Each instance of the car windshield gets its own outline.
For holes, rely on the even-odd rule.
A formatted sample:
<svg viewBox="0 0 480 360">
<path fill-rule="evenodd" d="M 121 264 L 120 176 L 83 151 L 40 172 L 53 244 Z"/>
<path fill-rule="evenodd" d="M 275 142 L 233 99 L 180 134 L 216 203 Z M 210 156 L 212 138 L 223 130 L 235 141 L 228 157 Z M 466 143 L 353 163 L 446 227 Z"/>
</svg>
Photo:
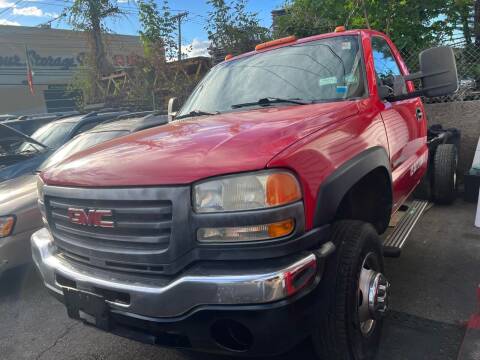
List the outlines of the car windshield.
<svg viewBox="0 0 480 360">
<path fill-rule="evenodd" d="M 109 140 L 129 133 L 129 131 L 123 130 L 117 130 L 113 131 L 95 132 L 81 134 L 60 148 L 43 163 L 39 169 L 41 171 L 58 163 L 70 156 L 76 153 L 91 147 L 95 145 Z"/>
<path fill-rule="evenodd" d="M 56 149 L 62 145 L 66 141 L 66 137 L 77 123 L 73 122 L 65 122 L 60 122 L 50 123 L 42 127 L 35 132 L 31 137 L 35 140 L 43 144 L 51 149 Z M 44 149 L 39 145 L 35 144 L 28 141 L 24 141 L 18 149 L 17 153 L 32 152 L 41 151 Z"/>
<path fill-rule="evenodd" d="M 259 54 L 225 62 L 214 68 L 196 88 L 177 115 L 183 116 L 197 112 L 207 112 L 212 113 L 230 111 L 240 105 L 258 106 L 286 104 L 293 104 L 287 100 L 303 100 L 312 102 L 321 101 L 335 101 L 364 96 L 365 90 L 358 36 L 337 36 L 329 38 L 289 46 L 276 49 Z M 278 101 L 272 102 L 264 101 L 256 104 L 259 100 L 272 98 Z"/>
</svg>

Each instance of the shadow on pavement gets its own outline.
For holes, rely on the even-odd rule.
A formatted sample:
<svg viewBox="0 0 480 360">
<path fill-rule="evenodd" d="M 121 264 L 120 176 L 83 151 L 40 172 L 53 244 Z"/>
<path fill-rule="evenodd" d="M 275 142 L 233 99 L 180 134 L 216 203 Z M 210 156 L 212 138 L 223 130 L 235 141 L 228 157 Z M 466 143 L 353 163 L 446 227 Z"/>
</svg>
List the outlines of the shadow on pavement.
<svg viewBox="0 0 480 360">
<path fill-rule="evenodd" d="M 377 359 L 382 360 L 386 359 L 391 360 L 449 360 L 456 359 L 465 332 L 465 328 L 461 326 L 438 322 L 399 312 L 391 311 L 385 321 L 383 332 L 382 342 Z M 287 354 L 279 357 L 269 358 L 271 360 L 288 360 L 292 359 L 315 360 L 310 344 L 306 342 Z M 184 353 L 188 360 L 231 360 L 233 357 L 225 357 L 191 353 Z M 258 358 L 255 360 L 268 360 Z"/>
<path fill-rule="evenodd" d="M 35 270 L 32 264 L 28 264 L 23 266 L 11 269 L 4 272 L 0 277 L 0 299 L 11 296 L 21 297 L 24 292 L 31 293 L 32 289 L 32 284 L 36 284 L 33 286 L 40 286 L 41 282 L 38 275 Z"/>
</svg>

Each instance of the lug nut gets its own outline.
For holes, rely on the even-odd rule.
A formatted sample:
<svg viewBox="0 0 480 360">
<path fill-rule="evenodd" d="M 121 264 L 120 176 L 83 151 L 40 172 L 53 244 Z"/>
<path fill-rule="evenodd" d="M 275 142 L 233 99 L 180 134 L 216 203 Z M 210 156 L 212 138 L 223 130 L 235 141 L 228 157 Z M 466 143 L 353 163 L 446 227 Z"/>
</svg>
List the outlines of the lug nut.
<svg viewBox="0 0 480 360">
<path fill-rule="evenodd" d="M 388 309 L 388 292 L 390 285 L 387 279 L 380 273 L 376 273 L 371 279 L 369 293 L 369 310 L 373 318 L 378 318 L 384 315 Z"/>
</svg>

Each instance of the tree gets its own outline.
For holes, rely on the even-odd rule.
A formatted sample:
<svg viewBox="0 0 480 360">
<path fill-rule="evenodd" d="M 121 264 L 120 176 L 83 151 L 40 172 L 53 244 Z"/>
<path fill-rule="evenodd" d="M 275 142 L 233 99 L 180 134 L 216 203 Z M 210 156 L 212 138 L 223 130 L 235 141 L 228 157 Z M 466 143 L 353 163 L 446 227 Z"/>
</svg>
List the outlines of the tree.
<svg viewBox="0 0 480 360">
<path fill-rule="evenodd" d="M 108 30 L 105 24 L 106 19 L 113 17 L 123 15 L 122 11 L 118 6 L 116 1 L 108 0 L 74 0 L 72 4 L 67 11 L 70 15 L 68 20 L 74 29 L 84 31 L 88 34 L 88 41 L 90 49 L 89 53 L 85 58 L 80 70 L 76 74 L 72 87 L 81 90 L 84 96 L 83 103 L 96 102 L 100 92 L 98 82 L 102 75 L 108 74 L 113 68 L 107 58 L 104 44 L 102 34 Z"/>
<path fill-rule="evenodd" d="M 69 10 L 69 23 L 77 30 L 86 31 L 89 35 L 92 58 L 94 59 L 94 65 L 100 73 L 105 73 L 112 68 L 107 59 L 104 45 L 102 37 L 102 33 L 107 31 L 105 19 L 117 16 L 124 14 L 118 6 L 116 1 L 106 0 L 74 0 Z"/>
<path fill-rule="evenodd" d="M 480 0 L 476 0 L 475 2 L 474 11 L 474 27 L 475 43 L 477 47 L 480 47 Z"/>
<path fill-rule="evenodd" d="M 480 48 L 480 0 L 452 0 L 452 2 L 448 16 L 449 21 L 451 22 L 456 30 L 462 34 L 467 45 L 474 45 Z"/>
<path fill-rule="evenodd" d="M 480 0 L 451 0 L 451 6 L 448 15 L 448 21 L 452 23 L 455 30 L 456 36 L 452 39 L 457 48 L 464 48 L 457 51 L 457 68 L 460 78 L 471 78 L 476 79 L 477 89 L 480 83 L 480 66 L 478 63 L 478 54 L 480 50 Z M 463 41 L 466 46 L 459 46 Z"/>
<path fill-rule="evenodd" d="M 473 36 L 473 14 L 474 0 L 451 0 L 449 8 L 447 12 L 447 17 L 450 24 L 452 24 L 453 29 L 462 34 L 464 40 L 467 45 L 471 45 Z"/>
<path fill-rule="evenodd" d="M 408 44 L 413 44 L 423 47 L 439 42 L 442 37 L 451 34 L 452 30 L 442 16 L 446 12 L 447 0 L 428 0 L 422 1 L 412 0 L 292 0 L 286 4 L 286 15 L 279 18 L 277 26 L 278 30 L 277 36 L 284 36 L 293 34 L 302 37 L 332 31 L 337 25 L 346 25 L 351 28 L 371 28 L 387 33 L 400 48 Z"/>
<path fill-rule="evenodd" d="M 176 23 L 170 9 L 168 1 L 164 0 L 161 8 L 159 11 L 158 6 L 154 0 L 138 1 L 139 15 L 139 19 L 141 26 L 140 35 L 144 46 L 145 54 L 148 58 L 154 56 L 165 61 L 165 56 L 169 59 L 174 59 L 178 50 L 178 46 L 175 40 L 174 35 L 176 28 Z"/>
<path fill-rule="evenodd" d="M 208 14 L 208 20 L 206 28 L 212 49 L 220 49 L 227 53 L 237 54 L 253 50 L 256 44 L 270 39 L 270 33 L 268 29 L 261 26 L 257 13 L 248 12 L 246 9 L 247 0 L 233 0 L 229 2 L 225 0 L 208 0 L 207 2 L 212 8 Z"/>
<path fill-rule="evenodd" d="M 131 81 L 130 97 L 149 99 L 154 103 L 154 107 L 163 107 L 162 104 L 157 104 L 159 99 L 164 99 L 168 96 L 174 95 L 178 97 L 182 100 L 187 96 L 198 79 L 191 79 L 186 73 L 181 63 L 173 62 L 178 51 L 178 46 L 175 40 L 176 24 L 175 18 L 172 14 L 169 5 L 168 0 L 164 0 L 160 9 L 154 0 L 142 0 L 138 2 L 139 12 L 139 19 L 141 27 L 140 35 L 144 48 L 144 58 L 140 60 L 133 70 Z"/>
</svg>

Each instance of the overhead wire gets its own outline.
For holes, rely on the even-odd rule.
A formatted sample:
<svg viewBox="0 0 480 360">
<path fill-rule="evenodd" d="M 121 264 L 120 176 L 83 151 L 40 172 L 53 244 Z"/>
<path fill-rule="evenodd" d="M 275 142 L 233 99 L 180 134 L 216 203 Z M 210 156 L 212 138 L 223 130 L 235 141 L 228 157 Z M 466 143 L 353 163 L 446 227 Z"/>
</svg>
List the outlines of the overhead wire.
<svg viewBox="0 0 480 360">
<path fill-rule="evenodd" d="M 1 15 L 9 11 L 10 10 L 14 9 L 16 6 L 26 0 L 18 0 L 10 6 L 5 8 L 0 11 L 0 15 Z"/>
<path fill-rule="evenodd" d="M 70 1 L 54 0 L 18 0 L 9 7 L 0 11 L 0 15 L 8 11 L 13 9 L 22 3 L 32 3 L 57 7 L 62 7 L 61 13 L 56 16 L 38 24 L 35 26 L 50 25 L 57 21 L 62 21 L 68 14 L 68 6 L 74 3 Z M 202 14 L 189 12 L 189 16 L 184 21 L 200 26 L 205 26 L 206 16 Z M 138 15 L 139 10 L 137 5 L 131 5 L 123 4 L 118 7 L 126 14 L 129 15 Z M 138 28 L 135 26 L 130 17 L 126 16 L 124 20 L 128 22 L 129 27 L 136 33 L 138 32 Z M 183 9 L 171 9 L 172 12 L 183 12 Z M 12 13 L 7 20 L 12 20 L 16 18 Z M 118 27 L 118 23 L 115 23 L 115 27 Z"/>
</svg>

